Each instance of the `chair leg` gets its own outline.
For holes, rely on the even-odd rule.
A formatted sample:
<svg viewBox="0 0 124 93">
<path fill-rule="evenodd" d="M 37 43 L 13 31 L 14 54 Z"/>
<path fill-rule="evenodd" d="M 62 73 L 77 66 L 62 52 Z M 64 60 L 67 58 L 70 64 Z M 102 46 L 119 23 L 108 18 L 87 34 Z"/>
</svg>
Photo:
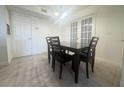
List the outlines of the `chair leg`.
<svg viewBox="0 0 124 93">
<path fill-rule="evenodd" d="M 91 67 L 93 73 L 94 71 L 94 62 L 95 58 L 93 57 Z"/>
<path fill-rule="evenodd" d="M 91 66 L 92 72 L 94 72 L 94 63 L 92 63 Z"/>
<path fill-rule="evenodd" d="M 48 62 L 50 65 L 50 53 L 48 51 Z"/>
<path fill-rule="evenodd" d="M 60 70 L 59 79 L 61 79 L 62 75 L 62 63 L 60 63 Z"/>
<path fill-rule="evenodd" d="M 53 72 L 55 72 L 55 60 L 52 56 L 52 64 Z"/>
<path fill-rule="evenodd" d="M 64 62 L 64 67 L 66 65 Z"/>
<path fill-rule="evenodd" d="M 86 74 L 87 78 L 89 78 L 89 74 L 88 67 L 88 62 L 86 62 Z"/>
<path fill-rule="evenodd" d="M 53 62 L 54 60 L 52 55 L 52 57 L 52 69 L 53 67 Z"/>
</svg>

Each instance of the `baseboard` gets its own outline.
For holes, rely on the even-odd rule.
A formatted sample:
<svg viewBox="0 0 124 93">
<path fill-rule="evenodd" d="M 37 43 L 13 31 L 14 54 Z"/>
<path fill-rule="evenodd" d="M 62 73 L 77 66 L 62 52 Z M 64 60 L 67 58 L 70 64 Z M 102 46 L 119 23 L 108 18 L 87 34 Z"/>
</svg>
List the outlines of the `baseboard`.
<svg viewBox="0 0 124 93">
<path fill-rule="evenodd" d="M 1 60 L 0 65 L 8 65 L 10 63 L 6 61 L 2 61 Z"/>
<path fill-rule="evenodd" d="M 122 62 L 118 62 L 106 59 L 99 57 L 97 57 L 95 58 L 97 62 L 103 62 L 112 64 L 117 66 L 121 68 L 121 64 L 120 63 Z"/>
<path fill-rule="evenodd" d="M 36 53 L 32 54 L 32 56 L 35 55 L 47 54 L 49 52 L 43 52 L 41 53 Z"/>
<path fill-rule="evenodd" d="M 37 53 L 29 55 L 21 56 L 14 56 L 11 60 L 11 62 L 8 63 L 11 63 L 12 61 L 13 59 L 18 58 L 31 56 L 40 55 L 47 54 L 49 52 L 44 52 L 40 53 Z"/>
<path fill-rule="evenodd" d="M 11 64 L 13 58 L 12 58 L 8 60 L 8 63 Z"/>
</svg>

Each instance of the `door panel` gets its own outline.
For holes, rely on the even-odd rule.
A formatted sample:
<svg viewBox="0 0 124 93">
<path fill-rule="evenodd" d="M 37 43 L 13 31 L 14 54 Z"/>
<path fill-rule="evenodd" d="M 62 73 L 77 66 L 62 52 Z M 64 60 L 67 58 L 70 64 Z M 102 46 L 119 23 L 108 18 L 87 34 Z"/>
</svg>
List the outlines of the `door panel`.
<svg viewBox="0 0 124 93">
<path fill-rule="evenodd" d="M 83 18 L 78 19 L 80 20 L 74 20 L 76 21 L 72 23 L 71 26 L 71 37 L 70 37 L 72 42 L 74 42 L 74 41 L 79 43 L 83 43 L 81 44 L 85 43 L 89 44 L 90 40 L 91 40 L 92 36 L 95 36 L 95 18 L 92 14 L 92 16 L 88 16 Z M 74 33 L 75 32 L 77 33 Z"/>
<path fill-rule="evenodd" d="M 22 56 L 31 55 L 31 49 L 32 49 L 31 45 L 32 43 L 31 44 L 32 40 L 31 42 L 32 37 L 31 34 L 32 36 L 31 31 L 31 20 L 28 18 L 30 17 L 16 16 L 14 20 L 14 33 L 13 34 L 14 38 L 13 39 L 13 44 L 16 45 L 12 47 L 14 47 L 14 56 L 17 57 Z"/>
<path fill-rule="evenodd" d="M 43 52 L 44 50 L 43 45 L 44 43 L 42 31 L 43 29 L 43 24 L 40 23 L 43 22 L 39 19 L 37 18 L 32 18 L 32 54 L 38 54 Z M 45 39 L 45 38 L 44 37 L 44 39 Z"/>
</svg>

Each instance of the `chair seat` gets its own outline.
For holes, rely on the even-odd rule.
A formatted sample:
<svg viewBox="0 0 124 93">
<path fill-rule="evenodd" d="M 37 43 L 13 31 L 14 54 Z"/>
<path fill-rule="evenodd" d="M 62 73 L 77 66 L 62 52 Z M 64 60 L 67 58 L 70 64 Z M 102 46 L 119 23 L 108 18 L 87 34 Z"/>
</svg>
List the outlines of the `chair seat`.
<svg viewBox="0 0 124 93">
<path fill-rule="evenodd" d="M 87 53 L 83 52 L 80 52 L 80 60 L 81 60 L 85 62 L 87 61 Z"/>
<path fill-rule="evenodd" d="M 72 60 L 73 56 L 65 53 L 60 53 L 62 54 L 58 53 L 53 54 L 56 56 L 54 56 L 56 60 L 60 62 L 65 63 Z"/>
<path fill-rule="evenodd" d="M 80 55 L 80 60 L 81 60 L 86 63 L 87 62 L 91 63 L 91 61 L 92 57 L 87 58 L 89 57 L 87 57 L 88 54 L 84 52 L 81 52 Z M 88 60 L 89 60 L 89 61 L 88 62 Z"/>
</svg>

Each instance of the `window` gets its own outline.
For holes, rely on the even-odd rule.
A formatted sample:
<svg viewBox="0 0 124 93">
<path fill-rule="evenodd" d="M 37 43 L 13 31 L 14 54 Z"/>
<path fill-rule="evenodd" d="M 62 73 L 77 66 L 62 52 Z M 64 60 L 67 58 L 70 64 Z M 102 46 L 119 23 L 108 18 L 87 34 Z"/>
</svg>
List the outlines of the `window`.
<svg viewBox="0 0 124 93">
<path fill-rule="evenodd" d="M 78 22 L 73 22 L 71 25 L 71 41 L 70 39 L 71 43 L 72 44 L 77 42 L 77 28 Z"/>
<path fill-rule="evenodd" d="M 93 29 L 94 25 L 93 16 L 89 16 L 81 18 L 80 18 L 77 20 L 71 23 L 71 34 L 70 38 L 71 44 L 74 44 L 78 42 L 81 43 L 81 47 L 83 47 L 88 46 L 90 42 L 93 35 L 94 34 L 95 34 L 93 31 L 94 27 Z"/>
<path fill-rule="evenodd" d="M 89 45 L 92 35 L 92 17 L 87 17 L 81 20 L 81 46 L 86 45 L 86 46 Z"/>
</svg>

